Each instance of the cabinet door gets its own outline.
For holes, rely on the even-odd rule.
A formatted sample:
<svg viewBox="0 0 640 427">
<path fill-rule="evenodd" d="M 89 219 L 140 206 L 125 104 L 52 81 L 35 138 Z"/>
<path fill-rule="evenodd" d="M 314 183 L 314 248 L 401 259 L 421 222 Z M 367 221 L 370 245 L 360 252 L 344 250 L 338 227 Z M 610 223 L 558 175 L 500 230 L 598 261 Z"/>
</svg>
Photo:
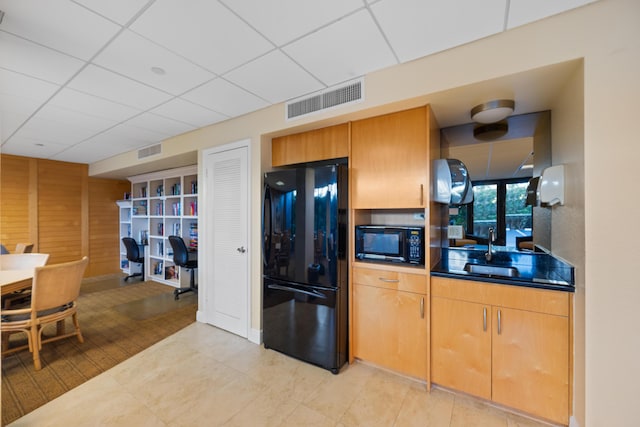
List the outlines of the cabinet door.
<svg viewBox="0 0 640 427">
<path fill-rule="evenodd" d="M 487 399 L 491 399 L 491 307 L 485 305 L 463 301 L 437 297 L 433 297 L 431 301 L 431 361 L 432 365 L 431 376 L 432 382 L 447 387 L 452 388 Z"/>
<path fill-rule="evenodd" d="M 492 399 L 496 402 L 512 407 L 564 424 L 568 424 L 569 368 L 569 323 L 566 317 L 505 308 L 493 307 L 493 394 Z"/>
<path fill-rule="evenodd" d="M 353 289 L 353 344 L 354 356 L 363 360 L 415 377 L 423 379 L 427 379 L 427 344 L 428 334 L 427 330 L 426 295 L 369 286 L 354 284 Z"/>
<path fill-rule="evenodd" d="M 282 166 L 324 160 L 348 157 L 349 153 L 349 124 L 345 123 L 340 125 L 332 126 L 306 132 L 274 138 L 272 141 L 272 166 Z"/>
<path fill-rule="evenodd" d="M 352 142 L 350 162 L 352 201 L 353 208 L 408 208 L 425 207 L 429 193 L 428 184 L 428 141 L 427 120 L 428 108 L 424 107 L 352 122 Z"/>
</svg>

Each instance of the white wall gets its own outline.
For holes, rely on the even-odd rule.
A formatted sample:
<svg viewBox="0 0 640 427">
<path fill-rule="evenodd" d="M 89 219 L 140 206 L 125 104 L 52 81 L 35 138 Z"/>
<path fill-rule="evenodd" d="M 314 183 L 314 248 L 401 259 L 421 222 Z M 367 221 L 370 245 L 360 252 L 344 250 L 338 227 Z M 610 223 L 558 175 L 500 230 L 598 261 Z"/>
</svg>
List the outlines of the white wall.
<svg viewBox="0 0 640 427">
<path fill-rule="evenodd" d="M 577 346 L 576 399 L 576 417 L 581 426 L 636 426 L 640 417 L 638 385 L 640 374 L 640 286 L 637 272 L 632 269 L 640 262 L 640 247 L 629 236 L 640 208 L 636 187 L 640 145 L 636 120 L 640 95 L 640 0 L 601 0 L 596 3 L 432 56 L 377 72 L 365 77 L 366 101 L 356 107 L 349 107 L 295 123 L 299 125 L 322 120 L 322 125 L 381 112 L 388 103 L 394 109 L 409 107 L 428 100 L 430 94 L 577 58 L 584 58 L 584 209 L 585 217 L 583 289 L 576 298 L 577 323 L 575 330 L 584 336 L 584 343 Z M 282 133 L 289 125 L 284 122 L 282 106 L 276 106 L 241 118 L 198 130 L 165 142 L 177 153 L 197 150 L 246 138 L 252 140 L 253 166 L 255 172 L 268 166 L 268 142 L 263 144 L 263 136 L 275 132 Z M 252 245 L 253 328 L 260 328 L 260 274 L 259 233 L 254 233 Z M 90 173 L 94 175 L 138 164 L 134 152 L 91 165 Z M 252 219 L 254 231 L 260 229 L 260 173 L 255 173 L 251 186 L 253 200 Z M 566 246 L 566 258 L 581 257 L 576 243 Z M 578 175 L 572 187 L 581 188 L 579 169 L 574 169 Z M 568 134 L 573 144 L 580 145 L 580 136 Z M 566 209 L 578 209 L 580 201 L 576 199 Z M 572 113 L 569 108 L 563 114 L 570 121 Z M 561 152 L 562 158 L 572 153 Z"/>
</svg>

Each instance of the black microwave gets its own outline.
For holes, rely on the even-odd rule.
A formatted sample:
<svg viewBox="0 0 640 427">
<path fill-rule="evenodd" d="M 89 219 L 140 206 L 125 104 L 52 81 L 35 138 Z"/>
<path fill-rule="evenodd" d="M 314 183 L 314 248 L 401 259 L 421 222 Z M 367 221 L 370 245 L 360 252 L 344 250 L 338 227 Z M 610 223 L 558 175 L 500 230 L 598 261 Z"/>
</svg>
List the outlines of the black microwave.
<svg viewBox="0 0 640 427">
<path fill-rule="evenodd" d="M 424 227 L 399 226 L 361 225 L 356 227 L 355 232 L 355 255 L 357 259 L 381 262 L 400 263 L 415 265 L 424 265 L 425 259 Z"/>
</svg>

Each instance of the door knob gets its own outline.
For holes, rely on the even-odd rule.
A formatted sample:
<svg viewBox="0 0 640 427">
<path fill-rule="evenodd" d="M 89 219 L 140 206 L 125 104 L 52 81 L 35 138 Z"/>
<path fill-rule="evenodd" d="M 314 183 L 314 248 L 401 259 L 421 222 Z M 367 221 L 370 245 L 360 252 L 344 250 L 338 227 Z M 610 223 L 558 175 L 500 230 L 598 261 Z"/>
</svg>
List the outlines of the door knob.
<svg viewBox="0 0 640 427">
<path fill-rule="evenodd" d="M 242 246 L 238 248 L 237 247 L 237 251 L 240 253 L 245 253 L 246 251 L 246 249 Z"/>
</svg>

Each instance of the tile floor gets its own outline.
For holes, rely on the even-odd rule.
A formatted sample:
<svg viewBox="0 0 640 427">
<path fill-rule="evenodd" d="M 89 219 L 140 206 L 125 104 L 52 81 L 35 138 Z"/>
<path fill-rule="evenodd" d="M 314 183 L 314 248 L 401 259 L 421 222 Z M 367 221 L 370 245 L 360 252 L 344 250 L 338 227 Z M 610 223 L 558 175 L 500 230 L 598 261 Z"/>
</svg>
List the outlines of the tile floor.
<svg viewBox="0 0 640 427">
<path fill-rule="evenodd" d="M 209 325 L 194 323 L 186 328 L 14 422 L 10 426 L 212 426 L 429 426 L 492 426 L 525 427 L 546 426 L 533 420 L 502 411 L 483 402 L 436 389 L 427 394 L 423 384 L 359 363 L 347 366 L 337 375 L 264 348 Z"/>
</svg>

